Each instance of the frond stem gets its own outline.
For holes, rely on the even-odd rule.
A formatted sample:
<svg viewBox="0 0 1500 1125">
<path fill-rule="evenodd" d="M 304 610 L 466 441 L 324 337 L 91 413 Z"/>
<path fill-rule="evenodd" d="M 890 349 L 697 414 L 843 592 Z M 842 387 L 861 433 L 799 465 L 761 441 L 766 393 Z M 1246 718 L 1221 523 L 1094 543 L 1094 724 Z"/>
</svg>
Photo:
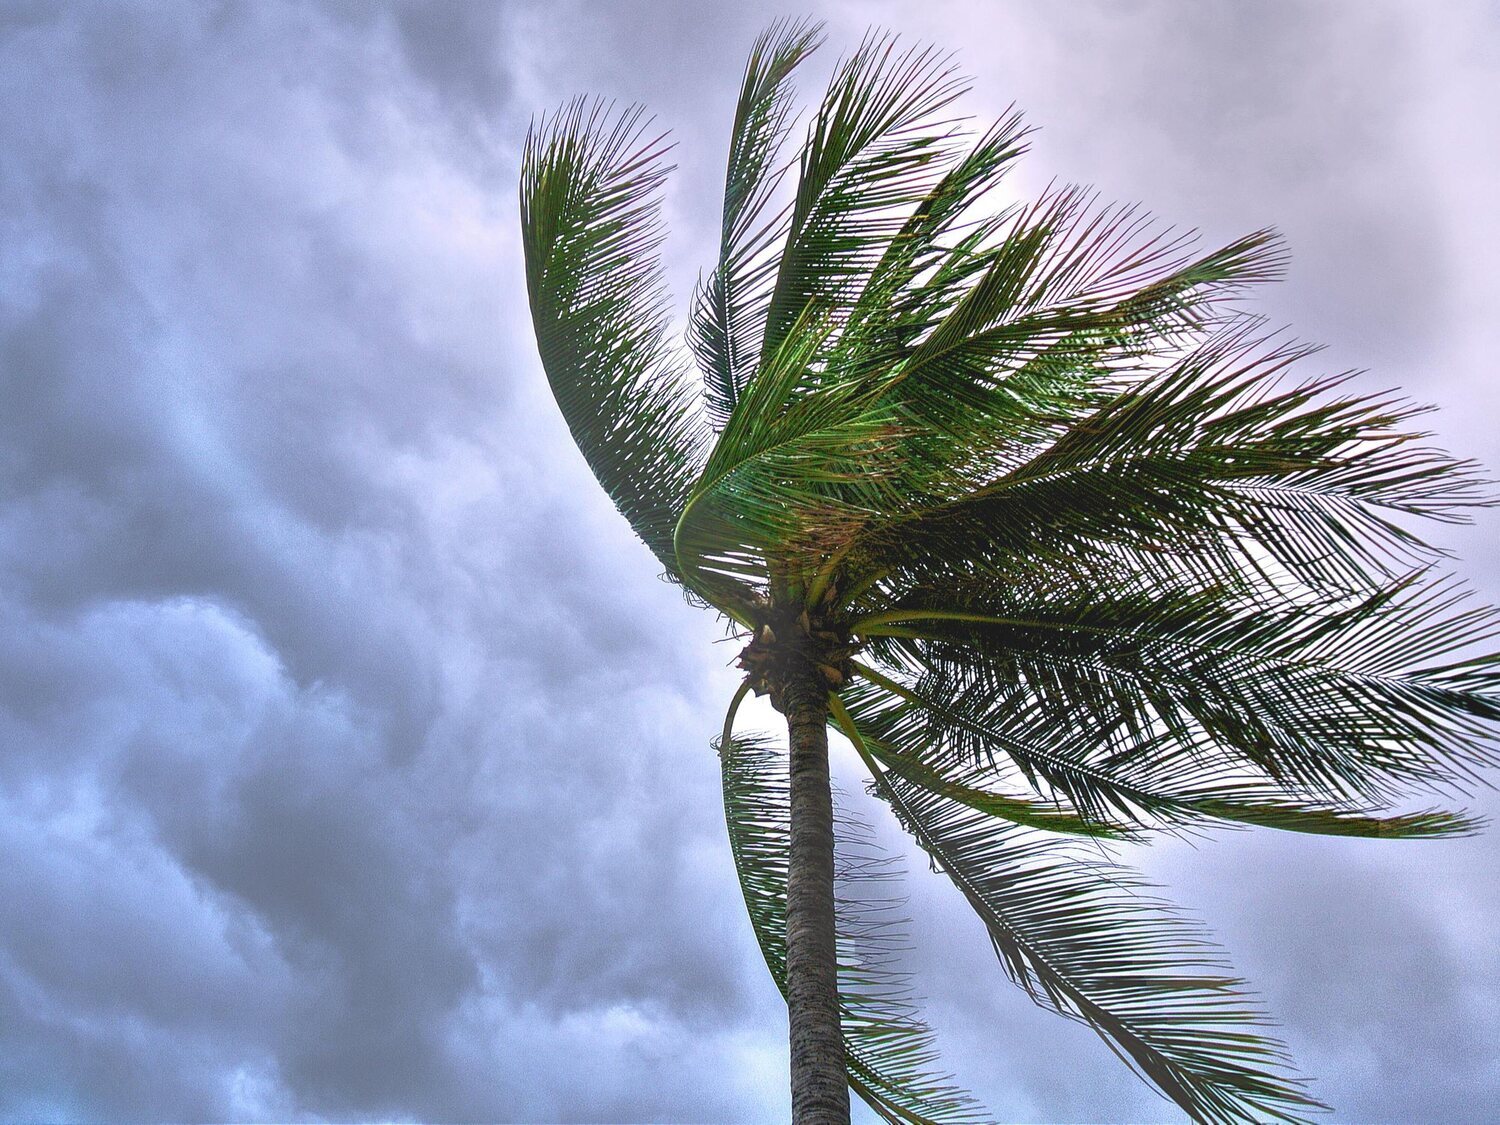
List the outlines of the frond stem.
<svg viewBox="0 0 1500 1125">
<path fill-rule="evenodd" d="M 934 609 L 930 610 L 895 610 L 874 614 L 850 625 L 851 632 L 873 632 L 869 627 L 925 620 L 949 620 L 983 624 L 1042 627 L 1048 623 L 1016 618 L 1003 618 L 963 611 Z"/>
<path fill-rule="evenodd" d="M 739 707 L 745 697 L 749 693 L 751 686 L 748 680 L 742 683 L 732 698 L 726 713 L 723 724 L 720 743 L 721 749 L 729 744 L 732 739 L 734 721 Z"/>
</svg>

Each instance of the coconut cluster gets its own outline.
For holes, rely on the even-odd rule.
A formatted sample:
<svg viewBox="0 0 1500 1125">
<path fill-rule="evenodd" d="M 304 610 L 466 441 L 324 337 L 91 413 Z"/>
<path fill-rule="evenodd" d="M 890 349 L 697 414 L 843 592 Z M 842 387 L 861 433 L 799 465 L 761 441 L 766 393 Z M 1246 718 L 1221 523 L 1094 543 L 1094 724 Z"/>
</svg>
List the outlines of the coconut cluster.
<svg viewBox="0 0 1500 1125">
<path fill-rule="evenodd" d="M 812 616 L 804 609 L 794 615 L 770 615 L 757 626 L 750 641 L 739 654 L 737 666 L 746 671 L 749 685 L 756 695 L 769 695 L 772 705 L 785 714 L 784 699 L 786 685 L 795 678 L 806 677 L 810 671 L 831 689 L 839 688 L 854 675 L 853 656 L 859 647 L 846 629 L 819 616 Z"/>
</svg>

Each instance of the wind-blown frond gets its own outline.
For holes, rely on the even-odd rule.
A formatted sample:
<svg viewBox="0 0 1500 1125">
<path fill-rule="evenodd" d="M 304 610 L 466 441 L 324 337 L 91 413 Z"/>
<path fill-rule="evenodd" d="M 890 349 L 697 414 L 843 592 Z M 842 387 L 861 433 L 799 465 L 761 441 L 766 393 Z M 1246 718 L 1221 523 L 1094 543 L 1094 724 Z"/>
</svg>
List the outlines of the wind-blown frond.
<svg viewBox="0 0 1500 1125">
<path fill-rule="evenodd" d="M 1289 1061 L 1280 1043 L 1257 1030 L 1269 1023 L 1198 927 L 1185 921 L 1163 903 L 1146 897 L 1147 886 L 1130 872 L 1020 826 L 999 826 L 981 813 L 926 790 L 879 766 L 862 746 L 859 730 L 836 702 L 833 711 L 871 770 L 874 791 L 889 803 L 901 823 L 950 878 L 983 921 L 1006 972 L 1039 1004 L 1092 1026 L 1121 1057 L 1198 1121 L 1226 1122 L 1270 1118 L 1293 1121 L 1322 1106 L 1306 1094 L 1303 1081 L 1284 1073 Z"/>
<path fill-rule="evenodd" d="M 1012 122 L 994 132 L 930 192 L 934 224 L 908 220 L 910 244 L 890 243 L 846 317 L 835 306 L 807 305 L 727 420 L 694 497 L 717 491 L 761 533 L 737 535 L 726 525 L 694 535 L 694 555 L 735 562 L 728 569 L 754 581 L 767 570 L 757 559 L 820 560 L 823 571 L 842 560 L 851 574 L 898 564 L 900 551 L 881 550 L 893 534 L 904 545 L 904 529 L 950 535 L 965 525 L 965 506 L 984 499 L 1022 451 L 1059 438 L 1069 424 L 1084 425 L 1119 392 L 1119 375 L 1107 366 L 1142 350 L 1127 339 L 1174 316 L 1197 324 L 1195 310 L 1268 270 L 1272 245 L 1259 235 L 1196 261 L 1176 254 L 1180 241 L 1132 241 L 1106 225 L 1056 235 L 1053 217 L 1024 225 L 989 256 L 981 277 L 935 301 L 949 311 L 933 325 L 900 325 L 903 294 L 891 281 L 916 276 L 900 263 L 967 202 L 962 197 L 1000 174 L 1018 147 L 1019 124 Z M 1021 288 L 1010 299 L 1058 329 L 1016 322 L 1004 348 L 993 320 L 1004 315 L 1006 286 Z M 1009 278 L 1056 236 L 1064 245 L 1038 277 Z M 982 359 L 959 362 L 968 331 L 990 333 Z M 962 271 L 937 271 L 950 287 Z M 1052 297 L 1073 304 L 1053 307 Z M 923 339 L 903 343 L 913 331 Z"/>
<path fill-rule="evenodd" d="M 836 881 L 841 1021 L 850 1085 L 883 1120 L 896 1123 L 979 1122 L 986 1118 L 973 1099 L 933 1069 L 937 1059 L 930 1029 L 919 1018 L 904 975 L 894 965 L 903 944 L 895 915 L 900 903 L 891 899 L 885 887 L 896 873 L 867 828 L 847 814 L 840 814 L 836 862 Z M 790 813 L 786 755 L 761 736 L 742 735 L 715 743 L 721 760 L 726 821 L 737 870 L 753 928 L 774 980 L 786 991 L 786 887 Z"/>
<path fill-rule="evenodd" d="M 802 148 L 796 193 L 767 316 L 764 354 L 774 352 L 811 304 L 846 315 L 893 236 L 899 234 L 910 210 L 918 206 L 956 153 L 942 112 L 966 89 L 947 57 L 929 47 L 899 48 L 893 36 L 872 34 L 838 67 Z"/>
<path fill-rule="evenodd" d="M 732 130 L 723 208 L 720 256 L 716 267 L 697 293 L 688 335 L 704 377 L 706 407 L 715 425 L 722 428 L 757 368 L 771 289 L 779 258 L 769 251 L 785 236 L 790 217 L 786 208 L 765 214 L 786 167 L 777 164 L 782 143 L 790 127 L 791 73 L 821 42 L 821 25 L 798 21 L 780 21 L 759 36 L 749 55 Z"/>
<path fill-rule="evenodd" d="M 748 597 L 746 587 L 767 588 L 771 574 L 768 559 L 793 557 L 799 552 L 822 553 L 824 541 L 837 541 L 839 515 L 856 522 L 863 514 L 833 490 L 841 485 L 869 490 L 878 482 L 872 459 L 889 447 L 895 431 L 889 413 L 872 404 L 870 395 L 849 381 L 824 386 L 761 412 L 762 404 L 778 402 L 785 388 L 800 377 L 826 333 L 808 327 L 788 336 L 749 389 L 725 427 L 678 520 L 674 544 L 687 582 L 707 597 L 734 605 Z M 820 519 L 807 519 L 816 510 Z"/>
<path fill-rule="evenodd" d="M 946 314 L 936 321 L 904 360 L 903 395 L 920 405 L 923 391 L 936 400 L 928 408 L 943 417 L 941 397 L 955 392 L 964 401 L 1055 344 L 1068 340 L 1077 348 L 1087 340 L 1098 353 L 1093 364 L 1166 354 L 1214 320 L 1215 307 L 1247 285 L 1277 277 L 1285 258 L 1278 241 L 1268 232 L 1258 232 L 1202 257 L 1192 257 L 1193 235 L 1160 228 L 1135 208 L 1099 205 L 1091 194 L 1076 187 L 1054 192 L 1017 214 L 1004 238 L 984 255 L 986 269 Z"/>
<path fill-rule="evenodd" d="M 1022 400 L 1015 446 L 990 480 L 961 495 L 871 522 L 845 564 L 864 586 L 886 581 L 872 605 L 922 572 L 964 566 L 1001 575 L 1038 564 L 1069 570 L 1081 579 L 1109 582 L 1121 563 L 1155 570 L 1190 564 L 1222 581 L 1265 586 L 1267 565 L 1282 569 L 1292 581 L 1341 594 L 1366 589 L 1434 555 L 1401 521 L 1414 517 L 1461 518 L 1462 508 L 1490 502 L 1471 465 L 1415 444 L 1419 437 L 1401 429 L 1417 410 L 1386 398 L 1335 398 L 1336 379 L 1279 387 L 1277 378 L 1307 350 L 1288 345 L 1267 347 L 1248 324 L 1222 332 L 1171 366 L 1079 414 L 1043 416 L 1053 432 L 1024 417 L 1035 413 Z M 1091 556 L 1104 564 L 1089 572 Z"/>
<path fill-rule="evenodd" d="M 1099 838 L 1127 838 L 1132 834 L 1128 828 L 1105 823 L 1065 810 L 1056 802 L 1029 799 L 995 791 L 988 783 L 993 779 L 984 770 L 955 768 L 953 763 L 937 760 L 934 756 L 913 751 L 904 746 L 867 736 L 865 740 L 866 749 L 884 768 L 916 785 L 984 813 L 1026 826 L 1060 833 Z"/>
<path fill-rule="evenodd" d="M 900 361 L 902 349 L 916 340 L 964 293 L 966 284 L 987 266 L 988 256 L 981 250 L 988 236 L 1001 224 L 996 216 L 963 223 L 968 213 L 987 196 L 1024 151 L 1027 131 L 1017 113 L 1009 113 L 987 130 L 957 164 L 941 177 L 888 243 L 850 309 L 840 337 L 836 362 L 875 373 Z M 950 245 L 946 236 L 967 226 L 962 237 Z"/>
<path fill-rule="evenodd" d="M 1238 604 L 1213 592 L 1079 589 L 1043 596 L 1024 589 L 993 588 L 983 597 L 969 599 L 942 588 L 925 592 L 855 626 L 869 634 L 908 638 L 928 675 L 927 692 L 951 700 L 982 699 L 990 711 L 1012 707 L 1023 697 L 1048 727 L 1116 734 L 1100 742 L 1100 763 L 1116 773 L 1175 780 L 1180 768 L 1201 776 L 1205 760 L 1224 773 L 1243 772 L 1294 791 L 1334 801 L 1396 798 L 1412 786 L 1461 788 L 1482 767 L 1497 765 L 1493 736 L 1500 731 L 1500 655 L 1459 656 L 1500 632 L 1500 618 L 1486 608 L 1463 609 L 1460 592 L 1442 585 L 1423 587 L 1415 577 L 1345 607 Z"/>
<path fill-rule="evenodd" d="M 678 574 L 671 533 L 702 458 L 703 431 L 687 363 L 666 344 L 668 309 L 663 274 L 655 252 L 662 236 L 659 190 L 669 170 L 663 161 L 666 147 L 637 108 L 618 113 L 602 103 L 579 100 L 537 123 L 528 135 L 522 159 L 520 202 L 528 291 L 541 360 L 557 402 L 579 448 L 602 486 L 673 578 Z"/>
<path fill-rule="evenodd" d="M 1224 763 L 1208 751 L 1158 761 L 1142 758 L 1123 763 L 1109 755 L 1116 742 L 1087 723 L 1055 723 L 1043 703 L 1019 691 L 964 691 L 930 676 L 904 683 L 859 664 L 861 678 L 844 690 L 845 704 L 880 763 L 910 782 L 984 812 L 1033 827 L 1054 827 L 1038 819 L 1017 816 L 970 796 L 1000 786 L 1028 786 L 1038 796 L 1029 804 L 1063 818 L 1077 818 L 1096 835 L 1137 838 L 1144 829 L 1194 830 L 1211 821 L 1317 834 L 1396 839 L 1417 839 L 1469 834 L 1478 826 L 1460 814 L 1436 810 L 1394 814 L 1376 801 L 1318 802 L 1296 788 Z M 903 761 L 888 762 L 883 747 L 897 747 L 904 761 L 919 763 L 922 769 L 903 768 Z"/>
</svg>

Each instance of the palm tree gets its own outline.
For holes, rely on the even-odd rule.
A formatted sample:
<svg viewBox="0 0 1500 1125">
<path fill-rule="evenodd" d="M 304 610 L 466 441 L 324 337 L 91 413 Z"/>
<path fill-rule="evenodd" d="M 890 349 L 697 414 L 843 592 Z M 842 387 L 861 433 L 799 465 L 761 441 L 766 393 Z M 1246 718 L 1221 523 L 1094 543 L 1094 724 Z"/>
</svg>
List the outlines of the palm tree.
<svg viewBox="0 0 1500 1125">
<path fill-rule="evenodd" d="M 1062 187 L 1027 205 L 984 206 L 1026 144 L 1016 115 L 969 136 L 952 108 L 965 87 L 946 56 L 874 33 L 839 64 L 792 161 L 780 154 L 793 129 L 790 76 L 821 40 L 816 25 L 778 23 L 753 46 L 731 132 L 719 258 L 692 303 L 688 356 L 673 344 L 658 249 L 667 145 L 641 113 L 578 100 L 534 125 L 524 152 L 521 197 L 527 280 L 540 356 L 563 415 L 595 475 L 672 580 L 742 637 L 744 678 L 717 740 L 729 837 L 755 935 L 789 1007 L 794 1121 L 847 1121 L 850 1086 L 887 1121 L 974 1121 L 982 1111 L 942 1073 L 894 962 L 887 865 L 870 830 L 833 813 L 826 729 L 848 738 L 878 796 L 981 918 L 1005 972 L 1040 1004 L 1093 1027 L 1122 1060 L 1197 1120 L 1294 1119 L 1319 1108 L 1254 1004 L 1202 935 L 1109 859 L 1109 842 L 1230 825 L 1409 840 L 1472 832 L 1461 812 L 1410 809 L 1414 794 L 1453 795 L 1490 764 L 1500 705 L 1495 656 L 1465 656 L 1497 623 L 1434 569 L 1439 555 L 1413 531 L 1414 516 L 1451 520 L 1487 498 L 1473 467 L 1424 446 L 1402 399 L 1353 393 L 1344 376 L 1299 379 L 1288 370 L 1310 350 L 1267 332 L 1237 306 L 1246 287 L 1277 275 L 1284 253 L 1268 231 L 1205 254 L 1135 211 Z M 790 751 L 734 728 L 746 692 L 764 693 L 787 720 Z"/>
</svg>

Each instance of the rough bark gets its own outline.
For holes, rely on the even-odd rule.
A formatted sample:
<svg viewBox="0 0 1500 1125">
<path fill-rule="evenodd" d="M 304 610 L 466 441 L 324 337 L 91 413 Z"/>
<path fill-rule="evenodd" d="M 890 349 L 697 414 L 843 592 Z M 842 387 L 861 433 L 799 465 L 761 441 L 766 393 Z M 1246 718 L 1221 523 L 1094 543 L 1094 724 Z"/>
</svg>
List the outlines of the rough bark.
<svg viewBox="0 0 1500 1125">
<path fill-rule="evenodd" d="M 827 687 L 811 666 L 804 675 L 785 685 L 783 703 L 789 726 L 791 832 L 788 883 L 787 944 L 787 994 L 790 1022 L 792 1117 L 793 1125 L 847 1125 L 851 1116 L 838 1004 L 835 924 L 833 822 L 827 742 Z"/>
</svg>

